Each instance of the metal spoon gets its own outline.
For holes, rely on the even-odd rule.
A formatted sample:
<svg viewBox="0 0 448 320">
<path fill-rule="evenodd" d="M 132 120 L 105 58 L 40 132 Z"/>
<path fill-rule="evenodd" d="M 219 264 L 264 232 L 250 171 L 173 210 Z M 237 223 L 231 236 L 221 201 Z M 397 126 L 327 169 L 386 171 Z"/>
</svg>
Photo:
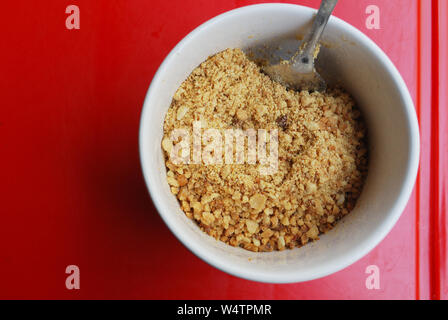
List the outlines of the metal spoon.
<svg viewBox="0 0 448 320">
<path fill-rule="evenodd" d="M 273 79 L 291 89 L 296 90 L 325 91 L 326 87 L 326 83 L 315 69 L 314 64 L 316 49 L 320 38 L 337 3 L 337 0 L 322 0 L 321 4 L 312 26 L 311 30 L 306 36 L 298 52 L 289 60 L 278 63 L 280 64 L 264 66 L 263 71 Z"/>
</svg>

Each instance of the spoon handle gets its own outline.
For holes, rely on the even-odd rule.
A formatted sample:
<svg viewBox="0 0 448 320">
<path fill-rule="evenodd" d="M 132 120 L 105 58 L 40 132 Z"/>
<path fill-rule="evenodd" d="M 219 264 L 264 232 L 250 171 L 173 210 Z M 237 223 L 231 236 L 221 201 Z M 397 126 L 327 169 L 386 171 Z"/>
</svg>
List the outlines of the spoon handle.
<svg viewBox="0 0 448 320">
<path fill-rule="evenodd" d="M 303 63 L 313 65 L 314 56 L 314 52 L 317 45 L 331 15 L 336 5 L 338 0 L 322 0 L 321 4 L 314 21 L 312 27 L 311 31 L 307 34 L 304 40 L 304 46 L 300 52 L 298 56 L 298 63 Z"/>
</svg>

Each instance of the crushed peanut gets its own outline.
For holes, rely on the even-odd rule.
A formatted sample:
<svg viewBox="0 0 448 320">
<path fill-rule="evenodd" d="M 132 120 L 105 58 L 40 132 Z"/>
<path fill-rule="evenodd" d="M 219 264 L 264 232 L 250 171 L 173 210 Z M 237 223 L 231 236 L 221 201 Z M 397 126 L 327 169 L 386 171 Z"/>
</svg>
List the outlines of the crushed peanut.
<svg viewBox="0 0 448 320">
<path fill-rule="evenodd" d="M 233 246 L 237 246 L 256 252 L 291 249 L 318 239 L 319 235 L 326 232 L 353 209 L 362 189 L 367 172 L 368 163 L 365 126 L 359 110 L 350 96 L 340 89 L 332 89 L 325 92 L 290 91 L 260 72 L 260 68 L 239 49 L 227 49 L 209 58 L 194 70 L 176 91 L 164 122 L 164 137 L 162 142 L 167 170 L 167 180 L 187 217 L 194 219 L 201 229 L 213 237 Z M 278 171 L 271 175 L 261 175 L 257 169 L 260 164 L 175 164 L 169 159 L 173 143 L 169 138 L 172 131 L 177 128 L 185 128 L 192 132 L 193 121 L 201 121 L 202 128 L 229 129 L 278 129 Z"/>
</svg>

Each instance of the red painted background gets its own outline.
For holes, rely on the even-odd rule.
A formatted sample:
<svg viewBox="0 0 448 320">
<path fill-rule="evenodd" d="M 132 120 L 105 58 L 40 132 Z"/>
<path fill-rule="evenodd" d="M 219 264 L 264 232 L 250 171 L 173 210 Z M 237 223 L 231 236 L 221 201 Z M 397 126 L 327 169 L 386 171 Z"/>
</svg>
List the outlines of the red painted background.
<svg viewBox="0 0 448 320">
<path fill-rule="evenodd" d="M 367 256 L 344 270 L 325 278 L 305 283 L 281 285 L 263 284 L 239 279 L 217 270 L 198 259 L 173 237 L 159 217 L 147 193 L 141 174 L 138 151 L 139 116 L 145 95 L 153 75 L 164 58 L 177 42 L 198 25 L 223 12 L 259 1 L 165 0 L 57 0 L 29 1 L 17 0 L 3 3 L 0 20 L 0 298 L 77 299 L 107 298 L 182 299 L 423 299 L 448 297 L 446 243 L 447 165 L 447 57 L 448 51 L 447 31 L 448 5 L 446 0 L 340 0 L 334 14 L 347 21 L 368 35 L 386 52 L 402 74 L 414 99 L 421 127 L 422 141 L 421 169 L 415 190 L 402 217 L 387 238 Z M 72 264 L 78 265 L 81 272 L 81 290 L 67 290 L 65 268 Z M 381 11 L 381 30 L 366 30 L 366 6 L 376 4 Z M 365 268 L 373 263 L 381 270 L 381 290 L 367 290 Z M 67 30 L 65 7 L 75 3 L 80 9 L 80 30 Z M 288 1 L 317 8 L 318 0 Z"/>
</svg>

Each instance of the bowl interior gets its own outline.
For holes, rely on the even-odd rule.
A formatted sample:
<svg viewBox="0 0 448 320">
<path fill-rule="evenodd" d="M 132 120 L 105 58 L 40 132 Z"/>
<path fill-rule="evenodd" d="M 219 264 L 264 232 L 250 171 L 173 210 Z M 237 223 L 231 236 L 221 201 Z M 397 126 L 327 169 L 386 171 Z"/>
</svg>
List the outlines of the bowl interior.
<svg viewBox="0 0 448 320">
<path fill-rule="evenodd" d="M 241 8 L 217 17 L 198 28 L 184 39 L 169 55 L 154 78 L 145 101 L 141 122 L 140 141 L 141 160 L 145 178 L 153 200 L 162 217 L 176 236 L 197 255 L 213 265 L 227 272 L 249 279 L 267 282 L 293 282 L 314 279 L 342 269 L 363 256 L 381 241 L 399 217 L 410 195 L 415 177 L 418 158 L 418 131 L 412 101 L 401 77 L 383 52 L 358 31 L 339 19 L 332 17 L 323 36 L 323 45 L 318 60 L 318 68 L 325 79 L 332 83 L 340 84 L 354 96 L 364 115 L 368 126 L 370 151 L 370 167 L 365 187 L 355 209 L 334 228 L 318 241 L 297 249 L 268 253 L 253 253 L 218 242 L 204 233 L 190 220 L 182 212 L 166 181 L 166 172 L 161 147 L 164 117 L 175 91 L 192 70 L 211 55 L 227 48 L 237 47 L 263 54 L 259 49 L 261 44 L 274 48 L 280 40 L 284 50 L 277 55 L 288 55 L 287 49 L 295 50 L 301 37 L 307 29 L 316 10 L 294 5 L 267 4 Z"/>
</svg>

